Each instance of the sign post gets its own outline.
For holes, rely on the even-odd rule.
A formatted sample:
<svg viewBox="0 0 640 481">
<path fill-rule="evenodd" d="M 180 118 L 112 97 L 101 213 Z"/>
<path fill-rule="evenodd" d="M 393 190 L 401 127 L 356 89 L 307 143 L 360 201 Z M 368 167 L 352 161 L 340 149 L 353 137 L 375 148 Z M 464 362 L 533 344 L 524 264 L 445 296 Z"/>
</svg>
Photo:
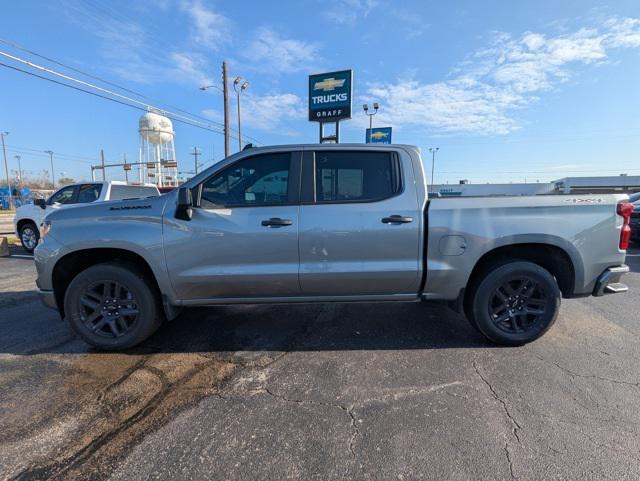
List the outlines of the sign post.
<svg viewBox="0 0 640 481">
<path fill-rule="evenodd" d="M 364 142 L 374 144 L 392 144 L 392 127 L 376 127 L 378 128 L 366 129 L 366 138 Z"/>
<path fill-rule="evenodd" d="M 340 120 L 351 118 L 353 77 L 352 70 L 339 71 L 313 75 L 309 75 L 309 121 L 319 122 L 319 142 L 339 142 L 339 124 Z M 335 123 L 335 132 L 332 136 L 325 133 L 325 125 L 329 123 Z"/>
</svg>

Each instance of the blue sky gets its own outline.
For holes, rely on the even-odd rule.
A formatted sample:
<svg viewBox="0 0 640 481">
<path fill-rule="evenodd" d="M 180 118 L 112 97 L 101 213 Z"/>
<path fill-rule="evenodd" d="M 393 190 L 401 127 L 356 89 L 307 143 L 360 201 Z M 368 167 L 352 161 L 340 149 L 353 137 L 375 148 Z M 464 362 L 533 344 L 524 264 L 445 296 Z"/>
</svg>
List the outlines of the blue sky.
<svg viewBox="0 0 640 481">
<path fill-rule="evenodd" d="M 200 91 L 199 85 L 219 82 L 221 61 L 227 59 L 231 78 L 239 74 L 251 83 L 243 102 L 243 132 L 265 144 L 317 141 L 317 125 L 306 120 L 308 74 L 350 68 L 354 70 L 354 118 L 342 123 L 342 141 L 362 143 L 367 122 L 360 105 L 378 100 L 381 106 L 373 125 L 394 127 L 394 142 L 439 147 L 435 182 L 456 182 L 464 177 L 472 182 L 546 181 L 570 175 L 640 174 L 640 3 L 636 0 L 622 0 L 603 3 L 586 0 L 548 1 L 452 1 L 316 0 L 227 2 L 203 0 L 77 0 L 8 2 L 0 19 L 0 38 L 146 96 L 157 105 L 169 105 L 220 122 L 223 101 L 218 90 Z M 7 138 L 10 169 L 18 168 L 13 155 L 22 155 L 23 169 L 34 173 L 49 168 L 45 149 L 56 151 L 56 176 L 64 172 L 75 179 L 89 178 L 89 162 L 96 162 L 102 147 L 109 162 L 137 158 L 139 111 L 0 67 L 0 130 L 11 132 Z M 193 166 L 192 147 L 199 146 L 208 165 L 223 154 L 223 138 L 219 134 L 176 123 L 176 150 L 182 170 Z M 98 82 L 0 42 L 0 50 L 90 82 Z M 121 170 L 109 171 L 108 178 L 123 178 Z M 2 57 L 0 62 L 25 68 L 13 60 Z"/>
</svg>

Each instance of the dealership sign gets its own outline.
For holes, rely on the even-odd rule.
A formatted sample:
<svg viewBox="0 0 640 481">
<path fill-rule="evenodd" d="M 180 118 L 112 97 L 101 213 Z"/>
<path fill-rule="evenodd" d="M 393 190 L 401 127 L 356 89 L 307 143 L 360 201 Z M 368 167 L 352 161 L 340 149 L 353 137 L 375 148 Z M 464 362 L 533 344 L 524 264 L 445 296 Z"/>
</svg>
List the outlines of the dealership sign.
<svg viewBox="0 0 640 481">
<path fill-rule="evenodd" d="M 366 143 L 379 144 L 392 144 L 392 127 L 383 127 L 381 128 L 366 129 Z"/>
<path fill-rule="evenodd" d="M 352 81 L 353 77 L 351 69 L 342 71 L 319 74 L 309 76 L 309 120 L 321 122 L 336 122 L 343 119 L 351 119 L 352 88 Z"/>
</svg>

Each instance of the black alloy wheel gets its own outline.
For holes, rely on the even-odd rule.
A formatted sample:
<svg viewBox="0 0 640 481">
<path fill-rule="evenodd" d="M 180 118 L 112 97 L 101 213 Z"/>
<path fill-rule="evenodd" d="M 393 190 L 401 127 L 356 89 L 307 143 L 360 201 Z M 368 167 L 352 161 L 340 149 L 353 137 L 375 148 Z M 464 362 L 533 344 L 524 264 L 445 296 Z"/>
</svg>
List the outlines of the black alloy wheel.
<svg viewBox="0 0 640 481">
<path fill-rule="evenodd" d="M 123 350 L 134 346 L 145 340 L 155 332 L 164 320 L 163 311 L 157 286 L 152 275 L 143 271 L 139 266 L 116 261 L 112 261 L 91 266 L 77 274 L 70 283 L 64 295 L 64 314 L 74 331 L 86 342 L 93 346 L 106 350 Z"/>
<path fill-rule="evenodd" d="M 470 304 L 467 316 L 472 324 L 486 337 L 497 344 L 513 346 L 526 344 L 542 336 L 554 323 L 559 311 L 561 300 L 561 293 L 556 280 L 551 273 L 539 265 L 527 261 L 511 260 L 487 269 L 479 283 L 470 292 Z"/>
<path fill-rule="evenodd" d="M 129 332 L 138 320 L 139 311 L 136 299 L 131 291 L 124 285 L 114 281 L 98 281 L 88 286 L 79 299 L 79 305 L 80 319 L 87 328 L 98 335 L 109 338 L 119 338 Z"/>
<path fill-rule="evenodd" d="M 544 317 L 548 301 L 545 291 L 536 280 L 529 277 L 521 277 L 506 281 L 495 290 L 489 304 L 490 316 L 497 328 L 512 334 L 522 333 L 536 328 L 536 326 Z"/>
</svg>

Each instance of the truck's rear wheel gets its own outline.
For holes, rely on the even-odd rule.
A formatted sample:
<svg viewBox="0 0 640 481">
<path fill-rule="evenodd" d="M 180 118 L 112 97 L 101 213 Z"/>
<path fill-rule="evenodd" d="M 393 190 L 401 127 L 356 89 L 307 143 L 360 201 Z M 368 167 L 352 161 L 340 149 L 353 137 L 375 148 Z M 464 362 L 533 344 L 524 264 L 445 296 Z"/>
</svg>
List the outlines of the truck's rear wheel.
<svg viewBox="0 0 640 481">
<path fill-rule="evenodd" d="M 532 341 L 543 335 L 554 323 L 558 314 L 561 300 L 561 294 L 556 280 L 548 271 L 536 264 L 524 261 L 513 261 L 495 268 L 488 272 L 473 293 L 471 309 L 473 322 L 480 332 L 493 342 L 505 345 L 521 345 Z"/>
<path fill-rule="evenodd" d="M 20 240 L 23 247 L 25 251 L 32 254 L 34 250 L 38 243 L 39 237 L 39 231 L 35 223 L 31 222 L 27 222 L 21 226 L 19 230 Z"/>
<path fill-rule="evenodd" d="M 135 267 L 116 263 L 105 263 L 90 267 L 78 274 L 71 282 L 65 294 L 64 304 L 66 316 L 75 332 L 86 342 L 96 347 L 107 350 L 120 350 L 132 347 L 148 338 L 160 325 L 162 321 L 161 310 L 157 297 L 148 280 Z"/>
</svg>

